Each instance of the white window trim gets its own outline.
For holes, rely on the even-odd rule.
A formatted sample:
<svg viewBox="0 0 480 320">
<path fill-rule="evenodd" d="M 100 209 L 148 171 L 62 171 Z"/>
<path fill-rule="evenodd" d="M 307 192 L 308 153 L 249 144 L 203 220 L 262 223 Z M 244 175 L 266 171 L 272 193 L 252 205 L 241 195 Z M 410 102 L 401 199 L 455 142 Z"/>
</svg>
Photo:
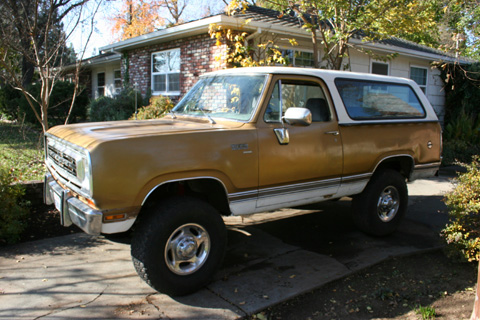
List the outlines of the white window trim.
<svg viewBox="0 0 480 320">
<path fill-rule="evenodd" d="M 388 66 L 388 71 L 387 76 L 390 76 L 391 74 L 391 68 L 390 63 L 388 60 L 387 62 L 373 59 L 371 59 L 370 62 L 370 66 L 369 73 L 372 74 L 373 74 L 373 63 L 383 64 Z"/>
<path fill-rule="evenodd" d="M 313 50 L 310 50 L 306 49 L 306 50 L 288 47 L 281 47 L 278 49 L 282 52 L 283 51 L 291 50 L 289 51 L 300 52 L 311 53 L 313 57 Z M 295 60 L 296 58 L 294 54 L 293 61 L 291 61 L 292 65 L 292 66 L 302 68 L 313 68 L 313 65 L 312 67 L 306 66 L 299 66 L 295 65 Z M 318 52 L 319 58 L 318 56 L 318 61 L 320 61 L 320 52 Z"/>
<path fill-rule="evenodd" d="M 421 85 L 417 83 L 417 85 L 421 88 L 423 88 L 424 86 L 425 90 L 424 92 L 426 95 L 429 82 L 428 80 L 429 76 L 429 68 L 424 66 L 414 65 L 410 65 L 409 70 L 409 79 L 410 79 L 416 82 L 416 81 L 411 78 L 411 69 L 412 67 L 420 69 L 425 69 L 426 71 L 426 81 L 425 85 Z"/>
<path fill-rule="evenodd" d="M 179 75 L 181 72 L 181 52 L 180 48 L 173 48 L 175 49 L 171 49 L 153 52 L 151 55 L 151 85 L 152 95 L 174 96 L 178 96 L 182 93 L 179 91 L 154 91 L 154 75 L 161 74 L 169 74 L 178 73 L 176 72 L 154 72 L 154 56 L 155 54 L 164 53 L 175 51 L 179 51 L 180 55 L 180 70 L 178 70 Z M 180 83 L 180 87 L 181 89 L 181 85 Z"/>
</svg>

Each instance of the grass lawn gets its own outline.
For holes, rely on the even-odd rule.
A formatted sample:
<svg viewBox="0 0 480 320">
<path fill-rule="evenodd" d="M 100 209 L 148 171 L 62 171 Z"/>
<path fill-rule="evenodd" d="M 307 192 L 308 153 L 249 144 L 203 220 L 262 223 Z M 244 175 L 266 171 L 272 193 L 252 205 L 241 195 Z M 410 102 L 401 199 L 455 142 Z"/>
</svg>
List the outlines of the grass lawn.
<svg viewBox="0 0 480 320">
<path fill-rule="evenodd" d="M 27 126 L 23 126 L 4 122 L 0 122 L 0 168 L 14 171 L 14 175 L 21 181 L 42 180 L 45 173 L 43 143 L 42 134 L 41 130 L 33 129 Z"/>
</svg>

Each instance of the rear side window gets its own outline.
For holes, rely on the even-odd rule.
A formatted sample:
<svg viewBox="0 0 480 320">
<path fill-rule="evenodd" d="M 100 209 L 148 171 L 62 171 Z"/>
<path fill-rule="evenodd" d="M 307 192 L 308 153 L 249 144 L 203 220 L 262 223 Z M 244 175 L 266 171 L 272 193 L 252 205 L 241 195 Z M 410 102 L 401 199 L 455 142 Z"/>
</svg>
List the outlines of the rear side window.
<svg viewBox="0 0 480 320">
<path fill-rule="evenodd" d="M 424 109 L 416 94 L 411 87 L 407 85 L 384 82 L 344 79 L 336 79 L 335 84 L 346 108 L 347 112 L 352 119 L 357 120 L 394 119 L 424 118 L 426 114 Z"/>
</svg>

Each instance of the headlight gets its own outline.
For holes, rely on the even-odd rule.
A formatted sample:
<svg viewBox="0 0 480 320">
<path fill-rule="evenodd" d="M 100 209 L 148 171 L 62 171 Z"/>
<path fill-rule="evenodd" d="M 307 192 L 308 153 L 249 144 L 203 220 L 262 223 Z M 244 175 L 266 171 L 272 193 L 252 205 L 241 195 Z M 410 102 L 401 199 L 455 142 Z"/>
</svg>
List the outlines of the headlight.
<svg viewBox="0 0 480 320">
<path fill-rule="evenodd" d="M 82 155 L 77 155 L 76 159 L 76 174 L 79 184 L 80 182 L 81 189 L 85 191 L 90 195 L 91 195 L 91 177 L 89 161 L 88 154 L 86 153 Z"/>
<path fill-rule="evenodd" d="M 86 172 L 85 159 L 81 158 L 76 160 L 76 168 L 77 178 L 81 181 L 83 181 L 84 180 L 86 176 Z"/>
</svg>

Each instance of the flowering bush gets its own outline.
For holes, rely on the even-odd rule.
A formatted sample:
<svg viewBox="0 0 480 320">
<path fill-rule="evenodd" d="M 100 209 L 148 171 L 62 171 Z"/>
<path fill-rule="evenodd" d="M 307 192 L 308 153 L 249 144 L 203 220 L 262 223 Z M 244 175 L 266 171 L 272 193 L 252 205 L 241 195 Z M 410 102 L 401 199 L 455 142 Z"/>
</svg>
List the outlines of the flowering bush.
<svg viewBox="0 0 480 320">
<path fill-rule="evenodd" d="M 167 97 L 161 96 L 156 97 L 152 97 L 150 100 L 150 104 L 138 110 L 137 117 L 138 120 L 157 119 L 162 117 L 173 109 L 174 105 L 171 100 Z M 130 121 L 135 118 L 135 114 L 130 117 Z"/>
<path fill-rule="evenodd" d="M 447 247 L 449 255 L 470 261 L 478 261 L 480 252 L 480 171 L 479 156 L 474 156 L 472 164 L 466 165 L 468 171 L 458 177 L 456 186 L 454 190 L 446 195 L 445 202 L 449 210 L 450 221 L 442 231 L 442 235 L 448 245 Z"/>
</svg>

